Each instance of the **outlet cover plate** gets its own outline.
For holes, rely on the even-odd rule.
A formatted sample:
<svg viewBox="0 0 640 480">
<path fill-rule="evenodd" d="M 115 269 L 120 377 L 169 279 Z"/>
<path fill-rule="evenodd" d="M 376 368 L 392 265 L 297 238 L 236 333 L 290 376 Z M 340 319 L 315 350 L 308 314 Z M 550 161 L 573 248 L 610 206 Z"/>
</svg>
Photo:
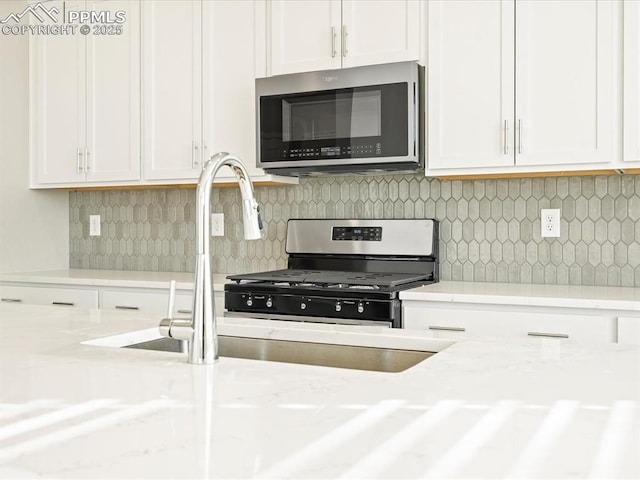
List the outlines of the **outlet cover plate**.
<svg viewBox="0 0 640 480">
<path fill-rule="evenodd" d="M 560 209 L 541 209 L 541 237 L 560 237 Z"/>
<path fill-rule="evenodd" d="M 90 229 L 89 234 L 91 236 L 100 236 L 101 234 L 101 224 L 100 215 L 90 215 L 89 218 L 89 225 Z"/>
<path fill-rule="evenodd" d="M 224 213 L 211 213 L 211 236 L 224 236 Z"/>
</svg>

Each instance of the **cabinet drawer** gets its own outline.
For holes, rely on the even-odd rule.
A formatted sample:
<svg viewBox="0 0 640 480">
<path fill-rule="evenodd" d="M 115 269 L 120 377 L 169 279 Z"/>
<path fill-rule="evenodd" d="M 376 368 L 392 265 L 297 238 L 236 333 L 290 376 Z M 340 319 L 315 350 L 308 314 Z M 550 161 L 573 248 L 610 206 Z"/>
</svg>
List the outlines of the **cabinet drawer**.
<svg viewBox="0 0 640 480">
<path fill-rule="evenodd" d="M 618 317 L 618 343 L 627 344 L 640 345 L 640 317 Z"/>
<path fill-rule="evenodd" d="M 45 305 L 71 306 L 85 308 L 98 308 L 98 294 L 97 290 L 87 289 L 78 289 L 47 287 L 39 287 L 8 285 L 2 285 L 0 288 L 0 300 L 4 303 L 19 303 Z"/>
<path fill-rule="evenodd" d="M 432 330 L 434 337 L 459 339 L 483 336 L 488 336 L 517 338 L 534 337 L 566 339 L 573 341 L 597 343 L 609 343 L 615 341 L 615 319 L 603 316 L 567 313 L 556 313 L 544 311 L 532 311 L 528 308 L 516 309 L 493 309 L 476 306 L 469 308 L 453 308 L 448 306 L 428 305 L 418 305 L 409 303 L 404 305 L 404 327 L 408 329 Z"/>
<path fill-rule="evenodd" d="M 161 290 L 155 291 L 130 289 L 128 290 L 103 290 L 102 297 L 101 308 L 106 309 L 114 309 L 126 311 L 139 311 L 161 315 L 166 315 L 168 304 L 168 290 Z M 193 298 L 191 291 L 176 291 L 174 313 L 177 317 L 191 315 Z M 214 298 L 216 315 L 222 315 L 224 311 L 224 297 L 223 292 L 214 292 Z"/>
<path fill-rule="evenodd" d="M 132 290 L 103 290 L 101 305 L 103 309 L 114 309 L 126 311 L 139 311 L 166 315 L 169 297 L 168 290 L 154 292 Z M 177 292 L 175 296 L 175 310 L 174 314 L 185 314 L 191 311 L 192 295 L 188 292 Z"/>
</svg>

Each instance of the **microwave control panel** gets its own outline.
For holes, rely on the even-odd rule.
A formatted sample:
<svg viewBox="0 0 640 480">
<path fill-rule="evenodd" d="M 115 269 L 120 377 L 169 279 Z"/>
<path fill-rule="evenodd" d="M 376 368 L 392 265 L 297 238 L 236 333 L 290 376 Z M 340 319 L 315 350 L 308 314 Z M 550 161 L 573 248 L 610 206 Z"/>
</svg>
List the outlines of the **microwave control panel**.
<svg viewBox="0 0 640 480">
<path fill-rule="evenodd" d="M 382 155 L 382 144 L 378 142 L 374 144 L 369 144 L 342 146 L 334 146 L 310 147 L 283 149 L 282 153 L 285 160 L 292 159 L 301 159 L 338 158 L 353 158 L 379 156 Z"/>
</svg>

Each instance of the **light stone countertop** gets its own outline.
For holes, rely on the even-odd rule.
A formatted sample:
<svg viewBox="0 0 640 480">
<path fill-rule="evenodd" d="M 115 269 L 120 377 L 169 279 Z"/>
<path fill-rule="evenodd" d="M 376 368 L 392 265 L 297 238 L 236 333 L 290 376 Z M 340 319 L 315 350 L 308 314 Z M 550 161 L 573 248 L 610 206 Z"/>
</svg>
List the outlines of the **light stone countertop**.
<svg viewBox="0 0 640 480">
<path fill-rule="evenodd" d="M 63 269 L 55 270 L 9 273 L 0 273 L 0 281 L 22 283 L 33 283 L 49 285 L 55 284 L 60 285 L 95 286 L 135 288 L 168 288 L 170 280 L 175 280 L 177 289 L 192 289 L 194 274 L 187 272 L 162 272 L 140 271 L 101 270 L 85 269 Z M 223 290 L 224 283 L 229 282 L 226 278 L 227 274 L 214 274 L 214 290 Z"/>
<path fill-rule="evenodd" d="M 640 478 L 640 347 L 612 344 L 582 346 L 555 339 L 461 341 L 457 343 L 426 338 L 426 332 L 358 327 L 221 319 L 220 333 L 358 344 L 381 344 L 399 347 L 419 346 L 440 352 L 402 373 L 383 373 L 229 358 L 222 358 L 211 367 L 188 365 L 184 354 L 122 349 L 81 343 L 112 342 L 126 334 L 157 328 L 158 319 L 140 313 L 12 304 L 0 306 L 0 478 L 310 478 L 589 478 Z"/>
<path fill-rule="evenodd" d="M 512 305 L 521 305 L 637 311 L 640 312 L 640 288 L 626 287 L 582 286 L 496 283 L 442 281 L 438 283 L 400 292 L 400 299 L 411 300 Z M 0 281 L 20 283 L 40 283 L 44 285 L 66 285 L 141 288 L 157 288 L 166 289 L 171 280 L 176 280 L 178 289 L 192 290 L 193 284 L 193 273 L 72 269 L 0 274 Z M 214 274 L 214 290 L 222 291 L 228 274 Z"/>
<path fill-rule="evenodd" d="M 640 312 L 640 288 L 630 287 L 583 286 L 563 285 L 519 284 L 450 281 L 442 281 L 438 283 L 400 292 L 400 299 L 408 300 L 486 304 L 579 308 L 635 311 Z"/>
</svg>

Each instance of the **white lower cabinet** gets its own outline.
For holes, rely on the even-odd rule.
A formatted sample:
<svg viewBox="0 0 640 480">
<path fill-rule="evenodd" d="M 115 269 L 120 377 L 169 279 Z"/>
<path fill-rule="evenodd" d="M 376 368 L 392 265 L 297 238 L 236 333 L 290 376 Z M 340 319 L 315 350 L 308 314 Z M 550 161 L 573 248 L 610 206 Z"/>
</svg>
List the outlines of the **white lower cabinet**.
<svg viewBox="0 0 640 480">
<path fill-rule="evenodd" d="M 16 285 L 0 285 L 0 302 L 5 303 L 19 303 L 43 305 L 70 306 L 84 308 L 98 308 L 98 292 L 94 289 L 84 289 L 22 286 Z"/>
<path fill-rule="evenodd" d="M 627 344 L 640 345 L 640 317 L 618 317 L 618 343 Z"/>
<path fill-rule="evenodd" d="M 429 330 L 437 338 L 446 338 L 457 339 L 479 337 L 501 337 L 518 338 L 535 337 L 594 343 L 610 343 L 616 341 L 616 318 L 605 314 L 595 315 L 570 312 L 558 314 L 556 310 L 528 307 L 469 305 L 459 305 L 453 306 L 436 302 L 414 302 L 404 300 L 403 305 L 403 314 L 404 328 L 409 329 Z"/>
<path fill-rule="evenodd" d="M 0 303 L 70 306 L 91 309 L 97 309 L 129 311 L 138 311 L 146 313 L 157 314 L 159 318 L 167 315 L 168 301 L 168 289 L 124 287 L 92 287 L 78 288 L 33 286 L 28 284 L 0 284 Z M 192 310 L 193 295 L 191 290 L 176 290 L 173 314 L 178 317 L 191 315 Z M 216 315 L 222 316 L 224 312 L 224 291 L 214 291 L 214 299 Z"/>
</svg>

